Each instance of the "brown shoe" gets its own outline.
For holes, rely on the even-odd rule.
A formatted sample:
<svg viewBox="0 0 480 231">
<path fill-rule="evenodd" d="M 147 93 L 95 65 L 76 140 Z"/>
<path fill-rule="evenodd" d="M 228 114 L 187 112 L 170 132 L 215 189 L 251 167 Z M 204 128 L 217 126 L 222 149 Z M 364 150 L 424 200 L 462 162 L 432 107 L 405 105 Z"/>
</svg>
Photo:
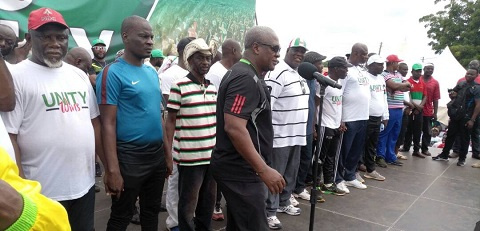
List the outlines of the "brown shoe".
<svg viewBox="0 0 480 231">
<path fill-rule="evenodd" d="M 420 153 L 421 152 L 415 151 L 412 153 L 412 156 L 417 156 L 415 157 L 423 158 L 424 160 L 425 156 Z"/>
<path fill-rule="evenodd" d="M 421 153 L 426 156 L 431 156 L 431 154 L 428 150 L 424 152 Z"/>
</svg>

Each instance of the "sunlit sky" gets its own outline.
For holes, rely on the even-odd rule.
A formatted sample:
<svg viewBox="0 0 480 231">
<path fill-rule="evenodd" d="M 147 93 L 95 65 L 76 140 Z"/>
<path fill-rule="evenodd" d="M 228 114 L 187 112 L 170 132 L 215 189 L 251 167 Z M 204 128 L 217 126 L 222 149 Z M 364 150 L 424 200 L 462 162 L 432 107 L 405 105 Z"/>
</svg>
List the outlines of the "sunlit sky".
<svg viewBox="0 0 480 231">
<path fill-rule="evenodd" d="M 433 0 L 340 0 L 330 1 L 308 0 L 281 1 L 267 0 L 257 0 L 256 9 L 258 25 L 268 26 L 275 30 L 279 38 L 282 47 L 286 48 L 290 40 L 295 37 L 302 37 L 306 42 L 309 50 L 316 51 L 327 56 L 327 59 L 337 56 L 342 56 L 350 52 L 352 45 L 357 42 L 365 43 L 371 52 L 379 53 L 380 42 L 382 44 L 381 55 L 385 57 L 390 54 L 397 54 L 400 58 L 413 62 L 418 62 L 423 56 L 427 60 L 436 56 L 428 44 L 429 40 L 423 23 L 418 22 L 419 18 L 425 15 L 436 12 L 443 7 L 439 4 L 435 5 Z M 286 49 L 281 50 L 283 56 Z"/>
</svg>

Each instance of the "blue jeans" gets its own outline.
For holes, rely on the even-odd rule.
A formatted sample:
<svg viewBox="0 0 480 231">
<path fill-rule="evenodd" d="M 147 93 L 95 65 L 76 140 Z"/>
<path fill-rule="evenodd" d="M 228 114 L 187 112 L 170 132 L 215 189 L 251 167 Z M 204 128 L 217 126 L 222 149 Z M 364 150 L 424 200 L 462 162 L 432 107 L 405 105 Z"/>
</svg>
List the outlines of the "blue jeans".
<svg viewBox="0 0 480 231">
<path fill-rule="evenodd" d="M 211 226 L 212 216 L 214 209 L 216 193 L 216 184 L 211 173 L 210 164 L 205 165 L 193 166 L 178 166 L 179 178 L 179 188 L 178 217 L 179 229 L 183 231 L 194 231 L 211 230 Z"/>
<path fill-rule="evenodd" d="M 342 148 L 340 156 L 340 160 L 338 165 L 336 178 L 335 180 L 337 184 L 343 180 L 347 181 L 351 181 L 355 179 L 355 175 L 358 164 L 362 156 L 364 150 L 366 133 L 367 129 L 367 124 L 368 120 L 361 120 L 359 121 L 346 122 L 347 131 L 344 133 L 342 143 Z"/>
<path fill-rule="evenodd" d="M 388 163 L 394 162 L 397 160 L 395 150 L 395 146 L 401 129 L 402 123 L 402 119 L 403 113 L 401 108 L 396 109 L 389 109 L 389 119 L 387 127 L 380 133 L 379 137 L 379 141 L 377 147 L 377 156 L 382 158 Z"/>
<path fill-rule="evenodd" d="M 308 174 L 312 165 L 313 147 L 313 134 L 310 134 L 306 136 L 306 142 L 307 142 L 306 146 L 301 146 L 300 161 L 297 178 L 296 180 L 296 184 L 295 188 L 293 192 L 297 194 L 302 193 L 306 186 L 305 182 Z"/>
</svg>

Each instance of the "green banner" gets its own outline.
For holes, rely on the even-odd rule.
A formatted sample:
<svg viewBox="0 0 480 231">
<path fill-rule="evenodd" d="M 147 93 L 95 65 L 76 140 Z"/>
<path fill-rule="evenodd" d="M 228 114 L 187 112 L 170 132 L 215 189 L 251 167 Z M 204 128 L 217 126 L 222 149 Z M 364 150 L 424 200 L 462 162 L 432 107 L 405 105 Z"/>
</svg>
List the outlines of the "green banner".
<svg viewBox="0 0 480 231">
<path fill-rule="evenodd" d="M 84 47 L 90 52 L 91 42 L 99 37 L 107 43 L 107 59 L 112 61 L 116 52 L 123 48 L 120 33 L 120 29 L 123 19 L 131 15 L 136 15 L 149 19 L 155 35 L 155 48 L 163 49 L 164 53 L 167 54 L 173 51 L 177 42 L 182 38 L 187 36 L 202 37 L 208 42 L 213 39 L 219 42 L 223 41 L 227 38 L 233 38 L 243 43 L 243 39 L 246 29 L 254 25 L 255 9 L 255 0 L 113 0 L 109 1 L 101 0 L 0 0 L 0 23 L 10 25 L 21 39 L 25 35 L 27 28 L 28 15 L 32 11 L 44 7 L 55 9 L 63 15 L 70 28 L 71 34 L 68 47 Z"/>
</svg>

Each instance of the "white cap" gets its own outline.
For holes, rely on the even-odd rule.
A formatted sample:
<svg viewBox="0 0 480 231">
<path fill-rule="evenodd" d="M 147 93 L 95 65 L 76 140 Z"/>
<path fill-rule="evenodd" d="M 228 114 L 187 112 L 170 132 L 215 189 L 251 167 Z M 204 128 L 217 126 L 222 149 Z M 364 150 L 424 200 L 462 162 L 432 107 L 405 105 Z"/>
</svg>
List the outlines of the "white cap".
<svg viewBox="0 0 480 231">
<path fill-rule="evenodd" d="M 382 63 L 386 62 L 386 59 L 381 57 L 381 56 L 376 54 L 374 55 L 373 55 L 369 58 L 367 62 L 367 66 L 373 63 Z"/>
</svg>

